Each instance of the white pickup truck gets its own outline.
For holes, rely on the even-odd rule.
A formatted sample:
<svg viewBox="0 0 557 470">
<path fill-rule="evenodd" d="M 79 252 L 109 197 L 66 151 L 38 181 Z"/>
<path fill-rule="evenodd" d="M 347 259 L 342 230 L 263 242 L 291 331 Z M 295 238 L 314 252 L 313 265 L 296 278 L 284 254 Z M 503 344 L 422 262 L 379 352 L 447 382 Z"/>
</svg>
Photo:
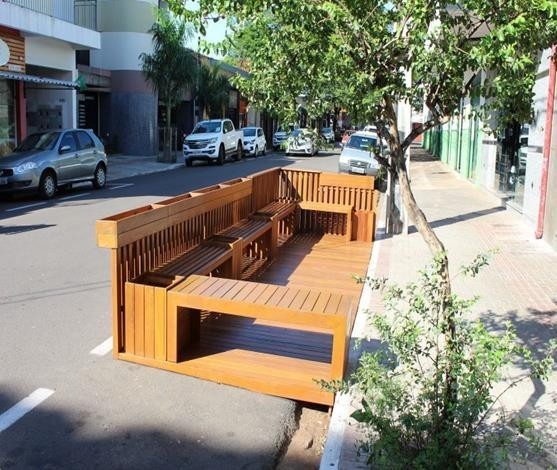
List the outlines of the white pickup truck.
<svg viewBox="0 0 557 470">
<path fill-rule="evenodd" d="M 186 166 L 191 167 L 194 160 L 201 160 L 209 162 L 216 161 L 218 165 L 223 165 L 227 156 L 235 156 L 237 161 L 243 157 L 243 149 L 242 145 L 243 137 L 243 132 L 240 130 L 236 130 L 231 120 L 227 119 L 220 119 L 218 120 L 208 120 L 199 122 L 194 128 L 191 134 L 186 137 L 183 144 L 183 150 Z"/>
</svg>

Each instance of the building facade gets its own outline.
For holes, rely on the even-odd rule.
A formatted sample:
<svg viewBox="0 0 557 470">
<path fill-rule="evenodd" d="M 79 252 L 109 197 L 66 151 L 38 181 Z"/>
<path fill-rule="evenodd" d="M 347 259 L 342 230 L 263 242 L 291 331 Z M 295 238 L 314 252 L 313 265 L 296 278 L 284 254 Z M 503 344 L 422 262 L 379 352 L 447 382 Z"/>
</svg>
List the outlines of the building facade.
<svg viewBox="0 0 557 470">
<path fill-rule="evenodd" d="M 550 80 L 552 66 L 551 51 L 546 49 L 541 55 L 534 90 L 534 120 L 529 123 L 516 123 L 497 134 L 491 133 L 488 127 L 473 112 L 475 107 L 483 103 L 481 98 L 463 100 L 458 113 L 448 124 L 426 133 L 424 140 L 424 146 L 462 176 L 495 193 L 511 208 L 520 212 L 531 226 L 533 237 L 542 238 L 557 249 L 557 146 L 554 105 L 555 80 Z"/>
<path fill-rule="evenodd" d="M 53 2 L 26 0 L 5 0 L 0 3 L 0 156 L 10 152 L 27 134 L 43 130 L 73 127 L 77 126 L 77 102 L 78 74 L 75 57 L 77 50 L 99 49 L 101 40 L 88 14 L 91 1 L 60 0 Z"/>
</svg>

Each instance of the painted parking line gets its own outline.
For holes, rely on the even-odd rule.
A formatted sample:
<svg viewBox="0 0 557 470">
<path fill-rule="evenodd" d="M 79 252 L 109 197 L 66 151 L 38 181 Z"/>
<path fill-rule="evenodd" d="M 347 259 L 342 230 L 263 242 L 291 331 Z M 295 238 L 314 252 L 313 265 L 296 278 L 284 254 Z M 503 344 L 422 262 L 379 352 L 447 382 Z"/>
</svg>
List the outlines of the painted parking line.
<svg viewBox="0 0 557 470">
<path fill-rule="evenodd" d="M 113 341 L 113 337 L 111 336 L 106 340 L 102 343 L 90 351 L 90 355 L 91 354 L 99 356 L 103 356 L 112 351 Z"/>
<path fill-rule="evenodd" d="M 89 192 L 85 192 L 87 193 L 81 193 L 64 197 L 57 200 L 62 201 L 63 201 L 72 199 L 84 196 L 86 196 L 92 194 Z"/>
<path fill-rule="evenodd" d="M 6 209 L 6 212 L 10 212 L 14 211 L 23 210 L 28 208 L 35 207 L 46 204 L 46 202 L 37 202 L 39 203 L 27 204 L 29 205 L 19 206 L 14 208 L 8 209 Z"/>
<path fill-rule="evenodd" d="M 45 388 L 39 388 L 28 396 L 0 415 L 0 433 L 4 431 L 29 412 L 53 394 L 55 391 Z"/>
<path fill-rule="evenodd" d="M 116 186 L 107 188 L 110 190 L 112 190 L 121 189 L 127 187 L 134 186 L 134 184 L 132 183 L 126 183 L 128 184 L 123 184 Z"/>
</svg>

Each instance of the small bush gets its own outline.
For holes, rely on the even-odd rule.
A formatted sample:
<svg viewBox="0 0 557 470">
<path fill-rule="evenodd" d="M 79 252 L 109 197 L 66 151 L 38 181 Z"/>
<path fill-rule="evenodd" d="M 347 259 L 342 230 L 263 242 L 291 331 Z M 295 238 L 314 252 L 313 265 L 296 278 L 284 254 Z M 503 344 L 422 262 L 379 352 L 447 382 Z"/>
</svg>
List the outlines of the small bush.
<svg viewBox="0 0 557 470">
<path fill-rule="evenodd" d="M 494 468 L 508 462 L 510 448 L 520 436 L 535 437 L 530 421 L 519 419 L 512 428 L 510 419 L 495 407 L 501 395 L 521 381 L 531 377 L 546 379 L 553 364 L 551 356 L 555 348 L 555 343 L 550 344 L 548 355 L 537 361 L 528 349 L 521 345 L 512 326 L 508 323 L 502 336 L 490 333 L 480 321 L 470 321 L 465 318 L 477 299 L 464 299 L 452 294 L 448 300 L 442 298 L 442 262 L 437 259 L 419 273 L 418 279 L 402 288 L 388 283 L 385 279 L 359 279 L 384 293 L 385 313 L 373 315 L 371 322 L 378 332 L 385 349 L 378 352 L 362 354 L 358 368 L 343 388 L 354 386 L 361 395 L 360 407 L 352 417 L 366 427 L 367 436 L 361 447 L 370 456 L 367 463 L 388 468 Z M 529 371 L 506 385 L 502 393 L 495 396 L 492 386 L 503 379 L 505 368 L 519 358 L 529 366 Z M 474 276 L 488 261 L 489 256 L 479 255 L 472 264 L 461 269 L 461 275 Z"/>
</svg>

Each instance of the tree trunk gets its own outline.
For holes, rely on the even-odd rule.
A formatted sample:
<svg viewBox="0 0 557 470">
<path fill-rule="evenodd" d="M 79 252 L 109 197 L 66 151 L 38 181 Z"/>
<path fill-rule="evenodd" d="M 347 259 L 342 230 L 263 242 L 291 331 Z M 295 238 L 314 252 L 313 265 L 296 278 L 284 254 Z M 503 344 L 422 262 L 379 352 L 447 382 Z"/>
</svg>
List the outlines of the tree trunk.
<svg viewBox="0 0 557 470">
<path fill-rule="evenodd" d="M 162 161 L 168 163 L 175 162 L 175 155 L 172 154 L 171 147 L 172 134 L 171 133 L 171 100 L 168 98 L 166 102 L 166 116 L 164 132 L 163 141 L 163 156 Z"/>
<path fill-rule="evenodd" d="M 446 322 L 443 332 L 448 352 L 454 348 L 454 343 L 456 328 L 454 316 L 450 309 L 451 293 L 451 286 L 448 257 L 444 245 L 433 230 L 425 215 L 418 205 L 411 189 L 405 162 L 401 159 L 397 168 L 401 194 L 404 204 L 410 218 L 414 223 L 433 255 L 441 264 L 441 275 L 442 279 L 440 312 Z M 445 389 L 443 393 L 443 408 L 441 412 L 441 428 L 445 429 L 450 426 L 453 420 L 451 409 L 453 408 L 451 404 L 458 400 L 457 390 L 458 384 L 452 373 L 452 367 L 450 359 L 445 367 Z"/>
</svg>

